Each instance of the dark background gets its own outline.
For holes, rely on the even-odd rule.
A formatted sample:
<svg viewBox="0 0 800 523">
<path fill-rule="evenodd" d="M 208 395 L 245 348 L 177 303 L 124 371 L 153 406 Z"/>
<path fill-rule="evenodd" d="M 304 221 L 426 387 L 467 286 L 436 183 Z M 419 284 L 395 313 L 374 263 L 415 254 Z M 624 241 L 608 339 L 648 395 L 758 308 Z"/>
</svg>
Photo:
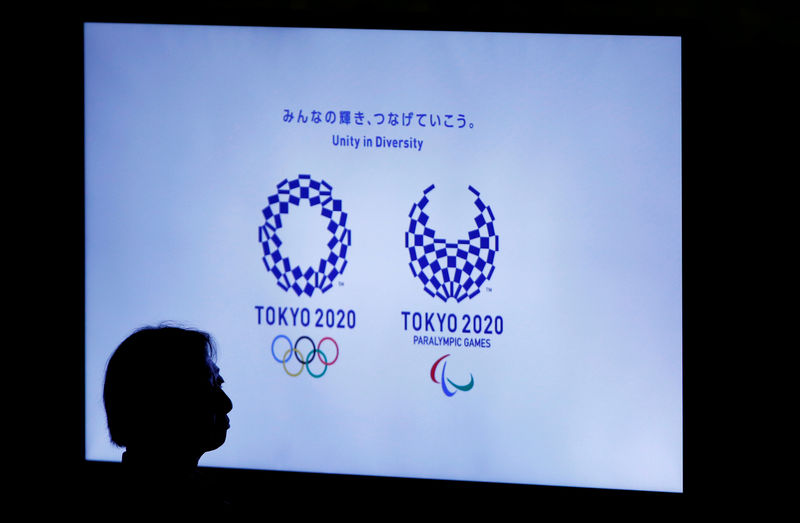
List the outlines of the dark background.
<svg viewBox="0 0 800 523">
<path fill-rule="evenodd" d="M 240 501 L 268 517 L 280 514 L 273 507 L 290 501 L 310 504 L 311 492 L 327 493 L 338 500 L 317 506 L 324 515 L 366 515 L 369 507 L 413 516 L 430 502 L 441 515 L 487 508 L 493 515 L 514 514 L 536 517 L 546 508 L 579 515 L 684 516 L 700 511 L 705 515 L 726 517 L 748 511 L 763 516 L 786 500 L 786 490 L 774 471 L 790 466 L 780 450 L 795 410 L 775 401 L 791 388 L 792 370 L 784 361 L 793 340 L 777 334 L 791 320 L 784 317 L 788 286 L 775 277 L 786 263 L 794 235 L 783 232 L 792 215 L 792 155 L 797 126 L 791 116 L 798 64 L 798 8 L 763 2 L 728 1 L 622 2 L 565 1 L 549 4 L 508 2 L 360 1 L 316 1 L 200 0 L 193 2 L 73 2 L 68 6 L 30 5 L 24 14 L 6 16 L 9 125 L 5 190 L 7 289 L 6 302 L 14 305 L 7 337 L 24 361 L 7 363 L 14 390 L 10 392 L 7 452 L 21 467 L 16 486 L 24 496 L 11 501 L 35 512 L 80 513 L 91 500 L 91 481 L 106 477 L 106 465 L 83 463 L 83 188 L 82 21 L 96 21 L 614 34 L 678 35 L 683 37 L 684 372 L 685 495 L 579 489 L 213 470 Z"/>
</svg>

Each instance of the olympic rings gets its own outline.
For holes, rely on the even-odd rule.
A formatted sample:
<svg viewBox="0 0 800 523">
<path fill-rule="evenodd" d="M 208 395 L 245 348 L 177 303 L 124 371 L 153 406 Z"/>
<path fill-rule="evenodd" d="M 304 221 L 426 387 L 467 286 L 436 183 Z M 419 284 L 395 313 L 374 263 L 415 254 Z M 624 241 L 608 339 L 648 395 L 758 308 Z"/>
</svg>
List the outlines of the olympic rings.
<svg viewBox="0 0 800 523">
<path fill-rule="evenodd" d="M 339 347 L 337 342 L 331 337 L 326 337 L 320 340 L 317 345 L 309 336 L 300 336 L 293 345 L 291 341 L 286 335 L 277 335 L 273 340 L 271 346 L 271 352 L 274 359 L 281 364 L 284 370 L 289 376 L 296 377 L 300 375 L 305 367 L 313 378 L 320 378 L 327 372 L 327 368 L 332 365 L 338 360 L 339 354 Z M 321 350 L 322 344 L 327 341 L 332 342 L 336 350 L 336 354 L 334 358 L 329 361 L 327 355 Z M 281 338 L 289 344 L 281 359 L 275 354 L 275 345 Z M 317 354 L 319 354 L 319 361 L 323 364 L 323 369 L 320 373 L 316 374 L 311 370 L 310 363 L 315 360 Z M 300 364 L 300 368 L 297 372 L 293 373 L 287 368 L 287 364 L 292 358 L 292 353 Z M 302 340 L 306 340 L 311 343 L 311 350 L 306 358 L 298 347 Z"/>
</svg>

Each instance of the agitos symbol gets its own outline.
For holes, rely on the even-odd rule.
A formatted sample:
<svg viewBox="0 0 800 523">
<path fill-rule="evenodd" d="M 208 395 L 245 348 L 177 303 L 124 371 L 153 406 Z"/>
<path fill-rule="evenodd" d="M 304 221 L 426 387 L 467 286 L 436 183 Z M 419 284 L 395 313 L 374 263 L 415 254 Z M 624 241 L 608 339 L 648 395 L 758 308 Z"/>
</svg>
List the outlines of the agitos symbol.
<svg viewBox="0 0 800 523">
<path fill-rule="evenodd" d="M 339 354 L 339 348 L 337 343 L 332 337 L 323 337 L 317 345 L 309 336 L 301 336 L 293 343 L 286 335 L 278 335 L 272 340 L 271 352 L 274 359 L 283 366 L 284 371 L 290 376 L 295 377 L 299 376 L 305 368 L 312 377 L 317 378 L 321 378 L 326 372 L 329 366 L 333 365 L 338 360 Z M 330 361 L 328 357 L 321 349 L 322 344 L 327 341 L 332 343 L 336 351 L 335 357 Z M 288 348 L 284 353 L 282 359 L 279 359 L 275 352 L 276 343 L 280 340 L 285 340 L 288 344 Z M 311 362 L 315 360 L 318 353 L 319 355 L 318 361 L 323 365 L 322 371 L 318 373 L 314 373 L 310 366 Z M 294 359 L 300 364 L 299 371 L 292 373 L 287 367 L 287 363 L 291 361 L 294 353 Z M 311 349 L 306 358 L 298 347 L 305 340 L 310 343 Z"/>
<path fill-rule="evenodd" d="M 449 390 L 445 382 L 449 383 L 454 388 L 461 391 L 468 391 L 472 389 L 474 385 L 474 377 L 470 372 L 470 378 L 469 383 L 462 385 L 458 385 L 448 378 L 445 378 L 446 366 L 447 362 L 442 361 L 451 354 L 448 354 L 443 356 L 436 361 L 431 368 L 430 375 L 431 378 L 435 383 L 440 384 L 445 395 L 449 397 L 453 396 L 457 392 Z M 437 380 L 436 374 L 437 368 L 441 362 L 443 362 L 440 374 L 440 380 Z"/>
</svg>

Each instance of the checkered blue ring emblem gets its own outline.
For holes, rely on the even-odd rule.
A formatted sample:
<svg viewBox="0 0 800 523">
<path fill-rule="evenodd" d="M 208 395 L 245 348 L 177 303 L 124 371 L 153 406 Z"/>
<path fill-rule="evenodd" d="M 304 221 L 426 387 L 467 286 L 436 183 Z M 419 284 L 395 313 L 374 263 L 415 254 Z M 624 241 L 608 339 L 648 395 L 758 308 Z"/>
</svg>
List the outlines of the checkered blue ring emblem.
<svg viewBox="0 0 800 523">
<path fill-rule="evenodd" d="M 323 293 L 331 288 L 335 279 L 344 272 L 347 264 L 346 255 L 351 242 L 351 231 L 346 227 L 347 213 L 342 210 L 342 201 L 332 198 L 332 187 L 323 180 L 317 181 L 308 174 L 300 174 L 293 180 L 285 179 L 277 185 L 277 192 L 268 198 L 267 205 L 262 211 L 265 222 L 259 228 L 259 241 L 262 245 L 263 255 L 262 260 L 268 272 L 276 278 L 278 286 L 287 292 L 291 291 L 299 296 L 304 294 L 311 297 L 317 289 Z M 321 215 L 328 219 L 327 231 L 330 232 L 330 239 L 327 243 L 328 255 L 320 260 L 316 267 L 311 266 L 304 268 L 292 264 L 288 255 L 281 252 L 282 241 L 279 236 L 280 230 L 292 207 L 301 205 L 304 201 L 313 208 L 319 206 Z"/>
</svg>

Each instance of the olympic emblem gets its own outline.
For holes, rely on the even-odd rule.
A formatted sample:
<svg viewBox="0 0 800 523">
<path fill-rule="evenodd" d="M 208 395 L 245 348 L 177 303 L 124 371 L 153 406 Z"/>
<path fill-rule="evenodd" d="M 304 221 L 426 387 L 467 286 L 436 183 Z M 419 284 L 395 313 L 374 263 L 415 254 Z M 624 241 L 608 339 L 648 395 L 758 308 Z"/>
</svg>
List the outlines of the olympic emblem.
<svg viewBox="0 0 800 523">
<path fill-rule="evenodd" d="M 431 368 L 430 372 L 430 376 L 433 382 L 441 385 L 443 392 L 447 397 L 451 397 L 456 394 L 456 390 L 464 391 L 468 391 L 472 389 L 474 385 L 474 377 L 470 372 L 470 378 L 468 383 L 464 385 L 459 385 L 455 383 L 448 378 L 445 378 L 446 366 L 447 362 L 442 361 L 451 354 L 448 354 L 443 356 L 436 361 Z M 442 362 L 440 376 L 440 380 L 437 380 L 436 373 L 438 365 Z M 449 390 L 445 382 L 449 383 L 455 390 Z"/>
<path fill-rule="evenodd" d="M 317 181 L 307 174 L 300 174 L 293 180 L 285 179 L 277 185 L 277 192 L 267 199 L 268 204 L 262 211 L 265 221 L 259 228 L 259 238 L 263 251 L 263 262 L 268 272 L 276 278 L 278 286 L 287 292 L 291 289 L 299 296 L 303 294 L 311 296 L 317 288 L 323 293 L 331 288 L 336 277 L 344 272 L 347 264 L 346 255 L 351 242 L 351 231 L 346 227 L 347 213 L 342 211 L 342 201 L 332 198 L 332 187 L 323 180 Z M 278 234 L 292 205 L 299 206 L 305 200 L 311 207 L 320 206 L 321 215 L 329 220 L 327 228 L 331 235 L 327 245 L 329 251 L 327 257 L 321 258 L 317 267 L 310 266 L 305 268 L 292 264 L 289 257 L 280 252 L 282 242 Z"/>
<path fill-rule="evenodd" d="M 482 285 L 493 276 L 495 255 L 499 248 L 499 239 L 493 224 L 495 218 L 490 207 L 481 200 L 479 191 L 469 185 L 469 190 L 477 197 L 474 203 L 480 212 L 474 219 L 476 228 L 468 232 L 468 238 L 450 242 L 445 239 L 437 238 L 435 230 L 429 226 L 429 216 L 423 210 L 429 202 L 428 195 L 436 186 L 430 185 L 424 192 L 419 202 L 414 203 L 409 214 L 410 222 L 408 230 L 405 234 L 405 244 L 410 256 L 411 273 L 423 283 L 425 292 L 446 302 L 450 297 L 460 302 L 466 298 L 474 298 L 480 291 Z"/>
<path fill-rule="evenodd" d="M 339 354 L 339 348 L 337 342 L 330 337 L 322 338 L 317 345 L 309 336 L 301 336 L 293 343 L 286 335 L 278 335 L 273 340 L 271 346 L 271 352 L 274 359 L 283 366 L 284 371 L 290 376 L 295 377 L 299 376 L 305 367 L 309 375 L 315 378 L 321 378 L 327 371 L 328 367 L 332 365 L 338 360 Z M 324 342 L 330 342 L 335 349 L 335 356 L 330 361 L 327 355 L 321 349 Z M 285 340 L 287 348 L 283 354 L 282 360 L 275 354 L 276 346 L 281 340 Z M 293 360 L 292 355 L 299 364 L 299 370 L 292 373 L 286 365 Z M 321 372 L 315 373 L 311 368 L 311 363 L 316 360 L 322 365 Z M 300 349 L 301 342 L 307 342 L 303 345 L 310 344 L 311 349 L 305 357 Z M 317 360 L 317 353 L 319 357 Z"/>
</svg>

